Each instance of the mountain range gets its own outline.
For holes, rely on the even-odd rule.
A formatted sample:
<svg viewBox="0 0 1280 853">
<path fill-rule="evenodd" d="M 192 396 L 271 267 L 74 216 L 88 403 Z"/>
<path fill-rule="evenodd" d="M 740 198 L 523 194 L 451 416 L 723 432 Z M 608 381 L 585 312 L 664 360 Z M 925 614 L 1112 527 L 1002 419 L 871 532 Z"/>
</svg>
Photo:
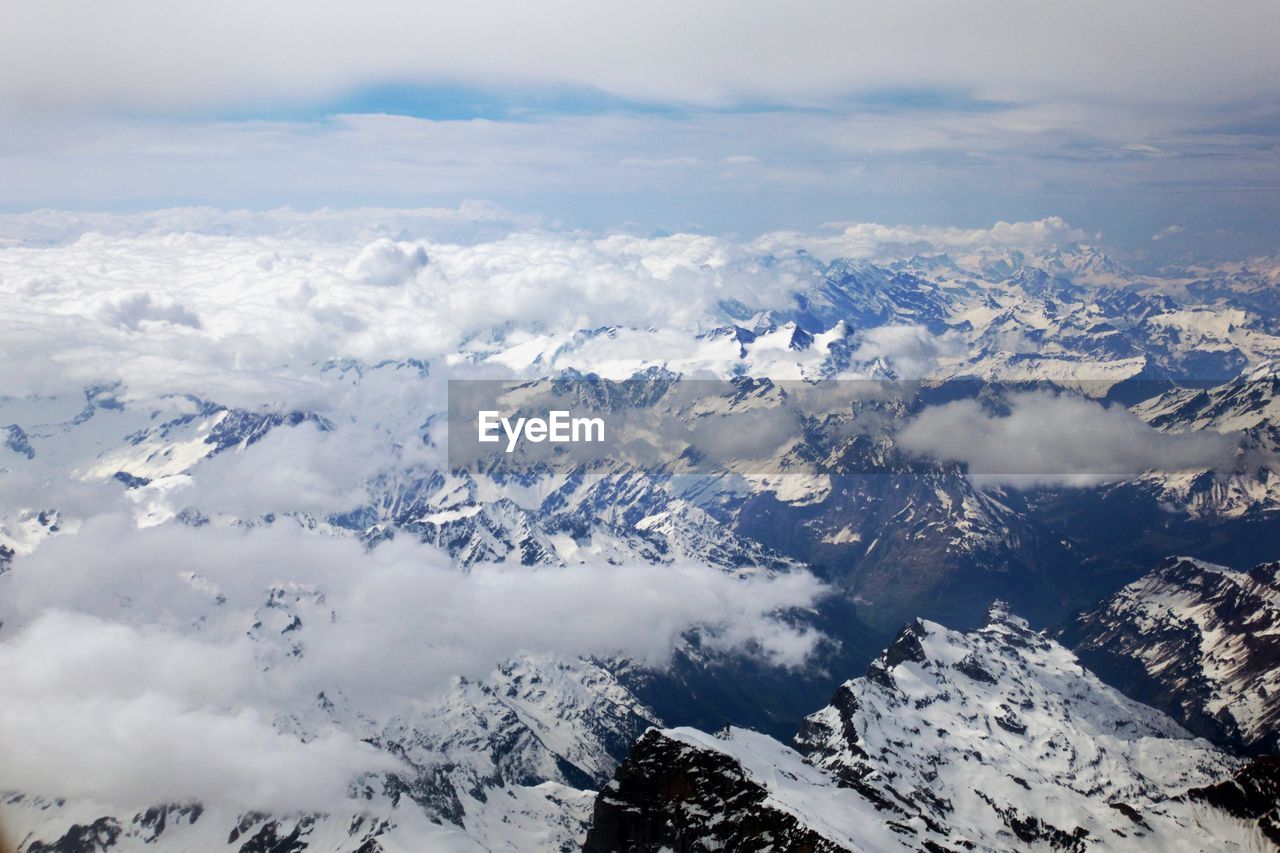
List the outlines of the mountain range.
<svg viewBox="0 0 1280 853">
<path fill-rule="evenodd" d="M 149 388 L 123 378 L 1 399 L 0 642 L 62 653 L 56 638 L 138 635 L 208 645 L 213 674 L 250 673 L 245 686 L 211 698 L 171 676 L 183 712 L 240 715 L 289 748 L 334 744 L 325 765 L 350 768 L 336 797 L 290 798 L 314 781 L 282 762 L 282 782 L 259 804 L 142 786 L 107 797 L 5 781 L 0 829 L 25 851 L 559 849 L 1020 850 L 1280 848 L 1278 577 L 1280 300 L 1276 259 L 1137 274 L 1094 247 L 1066 244 L 824 260 L 804 252 L 762 252 L 715 267 L 716 295 L 694 322 L 558 325 L 545 319 L 491 323 L 429 357 L 315 357 L 290 366 L 288 402 L 254 402 L 238 392 L 192 394 L 160 372 Z M 557 379 L 622 411 L 661 411 L 680 382 L 713 378 L 724 383 L 716 414 L 783 404 L 791 389 L 845 381 L 911 384 L 911 395 L 845 404 L 807 419 L 762 465 L 688 474 L 678 460 L 641 468 L 608 458 L 528 475 L 454 469 L 447 462 L 446 380 L 453 378 Z M 70 687 L 22 674 L 15 723 L 69 696 L 98 713 L 90 668 L 70 666 Z M 996 467 L 948 440 L 965 430 L 999 437 Z M 191 738 L 137 734 L 163 756 L 184 754 Z M 1080 458 L 1115 461 L 1117 470 L 1080 471 Z M 1022 416 L 1048 411 L 1027 435 L 1012 430 Z M 147 702 L 158 689 L 144 685 L 116 701 Z M 469 661 L 464 670 L 427 670 L 435 659 Z M 885 428 L 872 437 L 851 427 L 870 416 Z M 783 281 L 783 295 L 743 283 Z"/>
</svg>

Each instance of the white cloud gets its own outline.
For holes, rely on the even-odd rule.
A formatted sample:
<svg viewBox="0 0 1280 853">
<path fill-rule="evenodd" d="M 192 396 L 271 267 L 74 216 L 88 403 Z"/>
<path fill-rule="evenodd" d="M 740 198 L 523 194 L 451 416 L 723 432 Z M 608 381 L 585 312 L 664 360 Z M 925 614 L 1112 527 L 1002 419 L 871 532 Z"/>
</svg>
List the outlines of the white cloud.
<svg viewBox="0 0 1280 853">
<path fill-rule="evenodd" d="M 168 228 L 162 215 L 83 216 L 45 212 L 0 219 L 0 229 L 23 239 L 30 233 L 55 242 L 0 247 L 0 333 L 10 346 L 0 349 L 0 394 L 78 393 L 89 383 L 123 381 L 130 400 L 184 392 L 230 405 L 332 411 L 345 383 L 318 375 L 318 366 L 335 357 L 374 362 L 412 357 L 435 361 L 434 389 L 421 389 L 425 399 L 439 399 L 444 361 L 459 376 L 487 357 L 517 369 L 544 369 L 551 363 L 626 372 L 647 361 L 706 371 L 737 360 L 737 345 L 726 340 L 721 351 L 696 336 L 723 319 L 720 303 L 734 299 L 756 310 L 791 308 L 794 294 L 812 287 L 823 275 L 817 259 L 841 255 L 881 260 L 913 252 L 950 252 L 960 264 L 975 267 L 990 253 L 1044 251 L 1085 237 L 1081 231 L 1058 217 L 1030 222 L 1000 222 L 982 229 L 846 223 L 837 233 L 774 232 L 752 240 L 687 232 L 660 237 L 529 228 L 488 207 L 454 212 L 356 210 L 344 221 L 336 211 L 249 213 L 179 210 Z M 887 360 L 904 379 L 928 375 L 963 349 L 955 334 L 933 335 L 922 329 L 892 326 L 864 332 L 856 358 Z M 771 365 L 760 349 L 754 363 L 782 377 L 797 369 L 795 353 L 785 349 Z M 587 339 L 582 331 L 619 325 L 638 329 Z M 422 236 L 443 225 L 457 240 Z M 1011 339 L 1005 349 L 1024 350 L 1027 342 Z"/>
<path fill-rule="evenodd" d="M 740 247 L 718 238 L 684 235 L 653 241 L 570 233 L 520 231 L 479 243 L 369 243 L 292 237 L 219 236 L 205 233 L 153 233 L 115 238 L 89 233 L 55 246 L 0 249 L 0 329 L 9 345 L 0 354 L 4 369 L 0 392 L 21 395 L 63 390 L 73 394 L 89 382 L 123 380 L 134 397 L 187 392 L 228 404 L 322 405 L 332 390 L 317 380 L 315 366 L 334 356 L 374 362 L 390 358 L 437 358 L 483 342 L 494 328 L 516 323 L 525 329 L 565 334 L 620 322 L 691 329 L 706 321 L 729 288 L 756 287 L 765 301 L 788 300 L 787 278 L 761 268 Z M 743 262 L 728 282 L 721 271 L 734 260 Z M 368 287 L 364 282 L 386 283 L 404 278 L 404 287 Z M 417 269 L 428 250 L 433 261 Z"/>
<path fill-rule="evenodd" d="M 797 232 L 776 232 L 759 237 L 752 245 L 762 250 L 781 252 L 787 249 L 802 248 L 825 259 L 848 258 L 879 260 L 933 252 L 948 253 L 1008 249 L 1027 251 L 1041 250 L 1083 242 L 1089 235 L 1056 216 L 1028 222 L 998 222 L 989 228 L 965 228 L 924 226 L 890 226 L 874 223 L 828 223 L 825 228 L 837 230 L 835 234 L 808 234 Z"/>
<path fill-rule="evenodd" d="M 1151 238 L 1152 242 L 1157 242 L 1186 233 L 1187 229 L 1178 225 L 1170 225 L 1155 233 Z"/>
<path fill-rule="evenodd" d="M 375 679 L 381 689 L 394 691 L 408 677 L 418 690 L 440 685 L 450 674 L 482 675 L 498 662 L 520 651 L 570 655 L 625 656 L 661 665 L 683 631 L 697 625 L 739 644 L 770 623 L 775 609 L 808 605 L 823 589 L 809 573 L 740 579 L 715 568 L 683 565 L 585 565 L 540 569 L 523 566 L 480 566 L 463 573 L 444 554 L 431 547 L 398 539 L 367 552 L 354 540 L 306 533 L 289 524 L 245 530 L 169 525 L 137 531 L 123 515 L 88 520 L 75 536 L 55 537 L 15 565 L 7 584 L 5 629 L 49 608 L 76 610 L 107 619 L 154 622 L 178 631 L 198 623 L 203 637 L 240 638 L 253 611 L 264 604 L 269 585 L 292 584 L 324 590 L 328 604 L 341 617 L 330 625 L 317 625 L 303 636 L 328 650 L 315 656 L 321 677 Z M 785 648 L 761 649 L 782 664 L 800 664 Z M 213 589 L 223 598 L 215 609 L 209 604 Z M 406 672 L 404 654 L 413 655 L 412 672 Z M 389 659 L 380 676 L 377 660 Z M 204 580 L 193 587 L 191 573 Z"/>
<path fill-rule="evenodd" d="M 395 761 L 343 732 L 326 731 L 307 743 L 275 731 L 268 713 L 240 704 L 258 670 L 246 642 L 210 643 L 146 626 L 138 628 L 74 613 L 46 611 L 0 643 L 0 665 L 4 670 L 5 701 L 0 706 L 0 787 L 39 795 L 80 797 L 131 807 L 190 799 L 248 807 L 285 810 L 328 808 L 342 799 L 352 779 L 365 772 L 394 769 Z"/>
<path fill-rule="evenodd" d="M 346 268 L 345 274 L 350 279 L 361 283 L 379 286 L 397 286 L 411 280 L 428 262 L 427 252 L 421 245 L 396 242 L 383 238 L 365 246 Z"/>
<path fill-rule="evenodd" d="M 142 324 L 147 322 L 166 323 L 200 329 L 199 317 L 183 306 L 166 300 L 154 300 L 148 291 L 135 291 L 119 296 L 112 296 L 103 301 L 98 313 L 106 324 L 120 327 L 128 331 L 139 331 Z"/>
<path fill-rule="evenodd" d="M 391 448 L 379 442 L 368 432 L 344 425 L 325 433 L 309 422 L 293 428 L 277 429 L 240 452 L 221 454 L 201 464 L 193 481 L 194 489 L 179 491 L 174 497 L 180 504 L 202 510 L 208 514 L 226 513 L 238 518 L 256 518 L 264 515 L 303 512 L 323 517 L 326 513 L 346 511 L 369 501 L 366 484 L 386 462 L 396 459 Z"/>
<path fill-rule="evenodd" d="M 1236 444 L 1230 437 L 1215 433 L 1167 434 L 1155 430 L 1121 407 L 1105 407 L 1096 401 L 1042 390 L 1010 395 L 1008 413 L 994 414 L 975 401 L 963 400 L 927 408 L 901 430 L 897 440 L 903 450 L 967 464 L 974 482 L 1028 487 L 1039 485 L 1087 486 L 1134 477 L 1147 470 L 1173 472 L 1229 465 Z"/>
<path fill-rule="evenodd" d="M 342 614 L 342 622 L 324 626 L 312 642 L 318 660 L 347 676 L 358 688 L 412 696 L 437 688 L 450 674 L 484 675 L 498 662 L 520 653 L 550 653 L 560 656 L 622 657 L 661 667 L 667 662 L 681 634 L 699 625 L 709 646 L 758 653 L 775 665 L 800 666 L 812 651 L 819 637 L 810 631 L 791 628 L 773 618 L 774 610 L 811 605 L 823 587 L 808 573 L 740 579 L 715 568 L 690 565 L 582 565 L 537 569 L 517 565 L 479 566 L 464 574 L 449 566 L 422 566 L 405 561 L 376 567 L 348 591 L 329 599 Z"/>
<path fill-rule="evenodd" d="M 699 630 L 708 646 L 752 652 L 778 665 L 801 665 L 820 638 L 776 619 L 775 611 L 811 605 L 826 589 L 810 574 L 738 578 L 715 568 L 686 565 L 589 565 L 536 569 L 525 566 L 477 566 L 464 573 L 434 548 L 398 539 L 368 552 L 355 540 L 308 533 L 291 524 L 248 530 L 171 524 L 139 531 L 124 515 L 88 519 L 76 534 L 52 538 L 0 578 L 0 665 L 5 673 L 5 701 L 0 709 L 0 787 L 134 805 L 191 798 L 265 808 L 326 808 L 343 796 L 347 783 L 361 773 L 394 766 L 351 736 L 322 727 L 304 742 L 276 730 L 278 718 L 315 719 L 315 695 L 339 690 L 375 719 L 383 720 L 449 688 L 455 675 L 483 678 L 502 662 L 525 654 L 627 658 L 662 667 L 684 631 Z M 297 629 L 282 635 L 280 607 L 294 607 Z"/>
<path fill-rule="evenodd" d="M 316 366 L 331 358 L 397 359 L 489 354 L 494 329 L 509 329 L 507 347 L 524 341 L 552 353 L 578 331 L 620 324 L 662 330 L 651 335 L 583 344 L 583 352 L 607 362 L 623 353 L 663 360 L 716 319 L 721 301 L 733 298 L 760 310 L 791 307 L 793 293 L 811 286 L 822 273 L 798 248 L 815 255 L 884 256 L 898 250 L 1044 249 L 1082 234 L 1058 218 L 969 230 L 865 224 L 846 226 L 840 234 L 775 233 L 746 243 L 727 237 L 685 233 L 662 237 L 523 229 L 485 209 L 458 212 L 458 219 L 414 211 L 353 211 L 345 233 L 335 212 L 246 214 L 178 210 L 167 229 L 161 215 L 109 217 L 39 213 L 0 220 L 0 228 L 16 235 L 58 235 L 53 245 L 17 245 L 0 249 L 0 333 L 8 345 L 0 351 L 0 394 L 72 393 L 93 382 L 123 380 L 131 398 L 186 392 L 227 404 L 325 408 L 335 389 L 316 375 Z M 896 358 L 909 375 L 951 352 L 951 340 L 890 327 L 868 333 L 860 356 Z M 478 220 L 478 237 L 451 241 L 417 237 L 442 222 L 451 230 Z M 405 239 L 377 238 L 379 232 L 408 232 Z"/>
<path fill-rule="evenodd" d="M 939 375 L 940 360 L 961 355 L 967 351 L 967 344 L 959 334 L 951 330 L 937 335 L 922 327 L 909 325 L 887 325 L 870 329 L 864 334 L 862 342 L 854 353 L 854 358 L 861 361 L 881 360 L 891 367 L 899 379 L 910 380 Z"/>
</svg>

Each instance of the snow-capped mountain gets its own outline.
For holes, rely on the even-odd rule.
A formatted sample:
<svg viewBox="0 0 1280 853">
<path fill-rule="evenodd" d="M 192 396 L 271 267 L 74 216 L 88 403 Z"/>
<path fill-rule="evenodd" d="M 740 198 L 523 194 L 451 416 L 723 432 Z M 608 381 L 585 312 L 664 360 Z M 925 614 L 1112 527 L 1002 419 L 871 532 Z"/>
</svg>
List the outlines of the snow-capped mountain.
<svg viewBox="0 0 1280 853">
<path fill-rule="evenodd" d="M 1237 571 L 1188 558 L 1169 558 L 1150 573 L 1077 616 L 1058 636 L 1095 672 L 1128 695 L 1167 712 L 1192 731 L 1229 748 L 1270 755 L 1280 749 L 1280 610 L 1280 563 L 1263 564 L 1246 571 Z"/>
<path fill-rule="evenodd" d="M 1157 499 L 1195 515 L 1229 518 L 1280 511 L 1280 483 L 1275 474 L 1280 451 L 1280 381 L 1274 363 L 1266 363 L 1230 382 L 1207 388 L 1172 388 L 1135 406 L 1133 411 L 1156 428 L 1169 432 L 1205 431 L 1234 436 L 1239 442 L 1235 464 L 1230 470 L 1203 470 L 1186 472 L 1177 476 L 1159 475 L 1146 478 L 1146 485 L 1158 490 Z"/>
<path fill-rule="evenodd" d="M 1231 810 L 1203 792 L 1218 786 L 1240 790 L 1239 761 L 1193 737 L 1162 713 L 1129 700 L 1094 676 L 1064 647 L 999 606 L 986 627 L 966 635 L 920 620 L 907 626 L 863 676 L 841 685 L 830 705 L 807 718 L 791 747 L 749 730 L 730 728 L 716 735 L 688 729 L 648 730 L 597 800 L 585 850 L 717 849 L 772 843 L 783 849 L 840 850 L 1022 850 L 1037 849 L 1214 850 L 1267 848 L 1276 840 L 1271 811 Z M 1263 799 L 1271 796 L 1274 772 L 1245 770 L 1265 777 Z"/>
</svg>

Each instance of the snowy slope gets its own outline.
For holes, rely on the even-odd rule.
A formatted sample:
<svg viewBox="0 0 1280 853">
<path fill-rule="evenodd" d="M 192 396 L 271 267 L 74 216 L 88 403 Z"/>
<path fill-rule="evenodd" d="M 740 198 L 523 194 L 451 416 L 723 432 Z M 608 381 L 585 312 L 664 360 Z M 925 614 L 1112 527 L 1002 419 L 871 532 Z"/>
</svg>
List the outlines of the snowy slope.
<svg viewBox="0 0 1280 853">
<path fill-rule="evenodd" d="M 1280 748 L 1280 668 L 1280 564 L 1263 564 L 1243 573 L 1189 558 L 1170 558 L 1150 573 L 1079 615 L 1059 636 L 1089 665 L 1126 693 L 1166 711 L 1189 728 L 1224 745 L 1269 754 Z"/>
<path fill-rule="evenodd" d="M 1209 388 L 1174 388 L 1139 404 L 1132 410 L 1147 422 L 1166 432 L 1210 431 L 1232 436 L 1239 444 L 1233 468 L 1220 471 L 1192 471 L 1176 475 L 1156 474 L 1145 477 L 1142 484 L 1156 491 L 1157 499 L 1197 516 L 1231 518 L 1280 510 L 1280 479 L 1276 472 L 1280 464 L 1280 381 L 1274 362 L 1267 362 L 1234 380 Z"/>
<path fill-rule="evenodd" d="M 848 850 L 1006 850 L 1049 849 L 1192 850 L 1265 849 L 1271 846 L 1259 821 L 1208 806 L 1187 791 L 1230 780 L 1239 763 L 1202 740 L 1194 740 L 1167 716 L 1123 697 L 1083 668 L 1069 651 L 1000 608 L 986 628 L 965 635 L 925 621 L 909 624 L 864 677 L 844 683 L 829 706 L 809 717 L 791 747 L 747 730 L 731 729 L 714 736 L 686 728 L 648 732 L 597 799 L 587 850 L 732 847 L 765 831 L 787 849 Z"/>
</svg>

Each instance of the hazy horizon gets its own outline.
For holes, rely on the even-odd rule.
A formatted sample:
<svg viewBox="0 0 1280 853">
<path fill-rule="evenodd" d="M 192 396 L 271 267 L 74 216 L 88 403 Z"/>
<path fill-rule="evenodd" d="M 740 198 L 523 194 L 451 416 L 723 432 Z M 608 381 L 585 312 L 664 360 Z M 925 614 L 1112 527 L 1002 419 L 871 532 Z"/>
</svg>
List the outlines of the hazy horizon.
<svg viewBox="0 0 1280 853">
<path fill-rule="evenodd" d="M 18 10 L 0 41 L 8 71 L 0 74 L 0 116 L 8 129 L 0 154 L 0 210 L 140 211 L 191 205 L 236 209 L 442 206 L 478 199 L 570 229 L 754 234 L 839 221 L 974 228 L 1058 216 L 1139 263 L 1275 254 L 1280 240 L 1280 18 L 1267 3 L 1243 3 L 1212 12 L 1190 3 L 1080 4 L 1053 10 L 1000 1 L 964 6 L 805 3 L 780 11 L 763 4 L 686 9 L 674 3 L 610 9 L 565 2 L 537 8 L 491 2 L 457 9 L 384 2 L 360 7 L 224 4 L 214 11 L 139 4 L 115 11 L 78 4 L 43 4 Z"/>
</svg>

